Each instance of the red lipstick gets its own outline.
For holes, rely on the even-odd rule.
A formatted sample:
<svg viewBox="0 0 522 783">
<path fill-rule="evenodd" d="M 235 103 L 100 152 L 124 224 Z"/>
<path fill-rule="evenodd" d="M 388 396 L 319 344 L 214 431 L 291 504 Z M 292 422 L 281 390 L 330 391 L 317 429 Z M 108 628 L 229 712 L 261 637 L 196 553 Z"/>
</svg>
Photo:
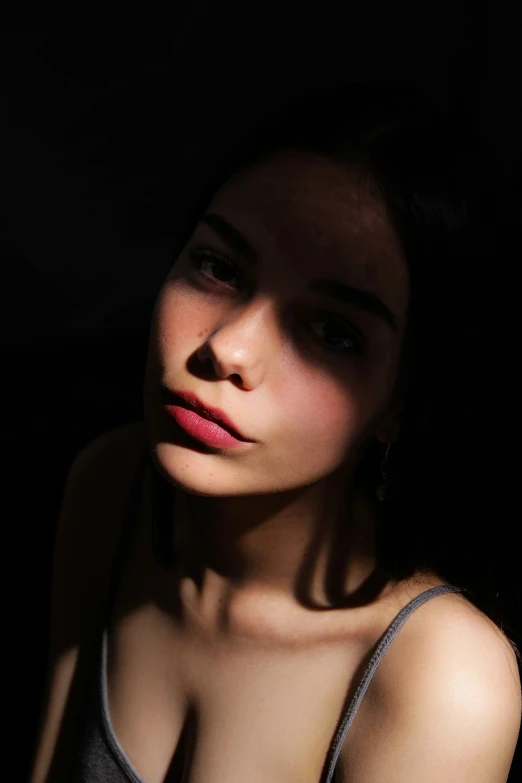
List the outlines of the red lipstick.
<svg viewBox="0 0 522 783">
<path fill-rule="evenodd" d="M 165 409 L 175 420 L 180 427 L 193 437 L 211 446 L 221 447 L 228 447 L 238 445 L 242 442 L 252 442 L 242 434 L 224 411 L 205 404 L 197 396 L 190 392 L 165 390 Z"/>
</svg>

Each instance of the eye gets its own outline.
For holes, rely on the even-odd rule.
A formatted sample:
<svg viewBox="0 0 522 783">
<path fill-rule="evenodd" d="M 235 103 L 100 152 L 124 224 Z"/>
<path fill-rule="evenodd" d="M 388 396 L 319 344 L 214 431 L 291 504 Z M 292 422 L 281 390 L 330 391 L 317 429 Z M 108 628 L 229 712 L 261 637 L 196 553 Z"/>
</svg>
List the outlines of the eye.
<svg viewBox="0 0 522 783">
<path fill-rule="evenodd" d="M 231 277 L 235 277 L 239 280 L 242 279 L 234 264 L 224 257 L 222 257 L 212 251 L 200 249 L 202 250 L 193 250 L 190 254 L 190 259 L 199 277 L 215 285 L 231 288 L 237 287 L 229 285 L 228 281 Z M 203 268 L 210 269 L 210 273 L 202 270 Z M 214 268 L 214 273 L 211 268 Z"/>
<path fill-rule="evenodd" d="M 232 289 L 237 289 L 237 285 L 230 285 L 228 281 L 235 277 L 242 285 L 243 281 L 241 274 L 235 265 L 227 258 L 207 249 L 195 249 L 190 252 L 190 260 L 199 279 L 218 287 Z M 327 335 L 319 338 L 326 350 L 339 354 L 363 353 L 364 341 L 362 336 L 350 323 L 339 317 L 328 314 L 324 318 L 312 320 L 308 323 L 327 325 L 327 329 L 320 330 Z"/>
<path fill-rule="evenodd" d="M 327 348 L 337 353 L 347 353 L 354 352 L 361 353 L 363 348 L 363 342 L 361 337 L 347 321 L 331 316 L 311 321 L 310 323 L 323 325 L 321 331 L 327 335 L 322 341 L 326 343 L 327 339 L 330 343 Z M 324 328 L 325 323 L 328 326 Z"/>
</svg>

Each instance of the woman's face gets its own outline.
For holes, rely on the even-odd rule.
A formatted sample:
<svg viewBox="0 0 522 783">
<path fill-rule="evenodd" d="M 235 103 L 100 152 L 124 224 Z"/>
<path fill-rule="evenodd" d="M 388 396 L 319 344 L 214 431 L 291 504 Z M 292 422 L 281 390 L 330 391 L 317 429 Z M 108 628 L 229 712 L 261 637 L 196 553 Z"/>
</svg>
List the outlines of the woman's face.
<svg viewBox="0 0 522 783">
<path fill-rule="evenodd" d="M 397 378 L 409 295 L 408 273 L 402 252 L 376 188 L 355 168 L 349 169 L 307 152 L 282 152 L 234 176 L 218 191 L 160 289 L 153 314 L 144 391 L 144 413 L 149 445 L 162 472 L 188 492 L 216 497 L 274 493 L 311 485 L 351 466 L 361 447 L 374 438 L 384 442 L 396 438 L 399 418 L 392 396 Z M 206 404 L 224 410 L 243 434 L 251 440 L 234 447 L 212 448 L 185 438 L 164 407 L 163 389 L 192 392 Z M 321 279 L 332 283 L 313 283 Z"/>
</svg>

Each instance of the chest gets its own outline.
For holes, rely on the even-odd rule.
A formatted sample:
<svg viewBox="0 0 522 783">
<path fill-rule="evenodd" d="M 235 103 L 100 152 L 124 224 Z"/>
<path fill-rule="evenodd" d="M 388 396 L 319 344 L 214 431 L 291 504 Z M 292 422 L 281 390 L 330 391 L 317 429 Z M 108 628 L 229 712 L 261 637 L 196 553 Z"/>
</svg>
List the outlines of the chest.
<svg viewBox="0 0 522 783">
<path fill-rule="evenodd" d="M 361 649 L 333 646 L 311 650 L 265 650 L 246 645 L 209 645 L 204 639 L 187 641 L 168 630 L 157 609 L 140 608 L 116 624 L 107 636 L 107 681 L 108 709 L 113 731 L 128 759 L 146 783 L 199 783 L 244 782 L 319 783 L 328 752 L 346 706 L 360 680 Z"/>
<path fill-rule="evenodd" d="M 122 571 L 106 639 L 107 706 L 111 729 L 130 763 L 146 783 L 260 783 L 320 783 L 328 753 L 345 710 L 357 688 L 377 635 L 374 629 L 316 643 L 297 643 L 290 634 L 282 644 L 263 634 L 245 640 L 224 636 L 179 632 L 143 559 L 146 541 L 136 541 Z"/>
</svg>

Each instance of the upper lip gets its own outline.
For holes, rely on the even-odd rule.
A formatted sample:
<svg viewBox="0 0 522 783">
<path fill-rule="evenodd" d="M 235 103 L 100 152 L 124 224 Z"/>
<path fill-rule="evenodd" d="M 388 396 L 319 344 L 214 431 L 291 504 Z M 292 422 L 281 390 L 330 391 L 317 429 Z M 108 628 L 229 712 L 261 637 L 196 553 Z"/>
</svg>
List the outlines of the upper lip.
<svg viewBox="0 0 522 783">
<path fill-rule="evenodd" d="M 186 391 L 171 390 L 166 390 L 165 398 L 167 403 L 174 404 L 179 404 L 192 410 L 202 417 L 215 422 L 237 438 L 246 441 L 250 441 L 250 439 L 243 435 L 225 412 L 217 408 L 208 405 L 202 402 L 194 393 Z"/>
</svg>

